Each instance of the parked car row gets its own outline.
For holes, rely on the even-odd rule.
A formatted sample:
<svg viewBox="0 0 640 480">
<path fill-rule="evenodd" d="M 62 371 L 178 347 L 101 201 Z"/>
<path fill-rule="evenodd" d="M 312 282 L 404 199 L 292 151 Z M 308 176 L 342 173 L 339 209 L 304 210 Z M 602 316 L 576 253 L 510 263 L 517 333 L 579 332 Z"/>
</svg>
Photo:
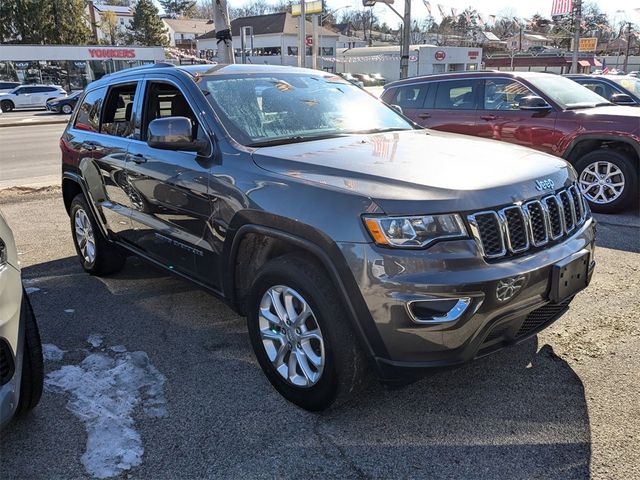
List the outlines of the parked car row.
<svg viewBox="0 0 640 480">
<path fill-rule="evenodd" d="M 377 73 L 370 74 L 354 73 L 350 73 L 346 72 L 344 73 L 338 73 L 342 78 L 361 87 L 370 86 L 380 86 L 385 85 L 387 81 L 381 74 Z"/>
<path fill-rule="evenodd" d="M 4 112 L 9 112 L 17 108 L 29 108 L 46 107 L 47 102 L 61 96 L 65 96 L 68 94 L 62 87 L 54 85 L 21 85 L 7 92 L 0 93 L 0 107 Z"/>
<path fill-rule="evenodd" d="M 593 85 L 593 91 L 565 77 L 545 73 L 481 71 L 438 75 L 401 80 L 387 85 L 381 97 L 387 104 L 399 106 L 405 115 L 421 127 L 503 141 L 528 147 L 566 159 L 571 163 L 578 172 L 579 184 L 592 209 L 599 212 L 616 212 L 631 206 L 637 206 L 639 200 L 640 108 L 615 105 L 595 91 L 601 77 L 589 77 L 587 85 Z M 624 94 L 612 88 L 610 99 L 621 99 Z M 620 90 L 623 85 L 615 84 Z"/>
</svg>

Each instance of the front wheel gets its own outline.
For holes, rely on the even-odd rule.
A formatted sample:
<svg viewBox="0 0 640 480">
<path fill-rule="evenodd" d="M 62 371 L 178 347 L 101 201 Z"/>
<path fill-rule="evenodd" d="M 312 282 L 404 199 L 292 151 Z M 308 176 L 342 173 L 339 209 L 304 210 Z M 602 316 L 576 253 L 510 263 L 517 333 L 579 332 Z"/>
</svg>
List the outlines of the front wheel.
<svg viewBox="0 0 640 480">
<path fill-rule="evenodd" d="M 119 247 L 107 241 L 101 233 L 85 198 L 82 194 L 78 194 L 71 202 L 70 211 L 70 217 L 72 233 L 75 248 L 82 266 L 88 273 L 99 276 L 118 272 L 123 268 L 126 258 Z"/>
<path fill-rule="evenodd" d="M 580 188 L 590 207 L 593 211 L 603 213 L 613 213 L 621 211 L 630 206 L 637 206 L 638 198 L 638 166 L 634 164 L 629 157 L 610 149 L 599 149 L 585 155 L 576 162 L 575 166 L 578 173 Z"/>
<path fill-rule="evenodd" d="M 0 102 L 0 109 L 4 112 L 9 112 L 13 110 L 14 109 L 14 105 L 11 101 L 5 100 L 4 100 Z"/>
<path fill-rule="evenodd" d="M 247 318 L 249 334 L 255 354 L 265 374 L 277 391 L 289 401 L 307 410 L 314 411 L 324 410 L 336 402 L 347 400 L 364 384 L 367 377 L 366 362 L 349 323 L 349 319 L 335 288 L 321 267 L 301 256 L 292 254 L 277 258 L 267 263 L 257 275 L 250 292 Z"/>
</svg>

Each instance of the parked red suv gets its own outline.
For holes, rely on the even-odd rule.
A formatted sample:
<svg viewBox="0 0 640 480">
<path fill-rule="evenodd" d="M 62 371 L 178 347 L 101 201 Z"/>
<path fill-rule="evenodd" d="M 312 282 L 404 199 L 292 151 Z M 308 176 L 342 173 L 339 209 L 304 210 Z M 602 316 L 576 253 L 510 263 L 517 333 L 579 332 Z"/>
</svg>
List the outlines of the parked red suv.
<svg viewBox="0 0 640 480">
<path fill-rule="evenodd" d="M 387 84 L 381 98 L 387 103 L 401 107 L 404 114 L 418 124 L 428 128 L 500 140 L 526 146 L 562 157 L 571 162 L 578 172 L 581 189 L 595 212 L 616 212 L 639 203 L 640 109 L 614 105 L 588 89 L 566 78 L 552 74 L 531 72 L 490 72 L 482 71 L 411 78 Z"/>
</svg>

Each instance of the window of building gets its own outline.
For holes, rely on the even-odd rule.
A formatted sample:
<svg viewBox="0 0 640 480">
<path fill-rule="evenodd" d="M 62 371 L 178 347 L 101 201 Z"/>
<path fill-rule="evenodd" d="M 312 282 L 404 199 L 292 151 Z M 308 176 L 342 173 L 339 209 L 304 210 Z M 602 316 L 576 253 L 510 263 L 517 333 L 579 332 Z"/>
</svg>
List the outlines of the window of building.
<svg viewBox="0 0 640 480">
<path fill-rule="evenodd" d="M 100 117 L 100 113 L 104 96 L 107 89 L 103 87 L 90 92 L 85 96 L 78 110 L 74 125 L 74 128 L 81 130 L 95 132 L 99 132 Z"/>
<path fill-rule="evenodd" d="M 434 108 L 442 109 L 473 110 L 477 108 L 477 100 L 482 81 L 478 80 L 468 79 L 469 80 L 448 81 L 438 82 Z"/>
<path fill-rule="evenodd" d="M 137 83 L 115 86 L 110 89 L 105 103 L 100 132 L 111 135 L 120 137 L 131 138 L 133 131 L 132 114 Z"/>
<path fill-rule="evenodd" d="M 289 46 L 288 48 L 287 46 L 287 55 L 293 56 L 297 56 L 298 54 L 298 47 L 293 47 Z"/>
<path fill-rule="evenodd" d="M 484 110 L 519 110 L 519 103 L 522 98 L 529 95 L 534 95 L 533 92 L 519 82 L 508 79 L 493 79 L 485 81 L 484 106 Z"/>
<path fill-rule="evenodd" d="M 333 56 L 334 54 L 334 48 L 332 47 L 321 47 L 319 53 L 320 55 L 327 56 Z"/>
</svg>

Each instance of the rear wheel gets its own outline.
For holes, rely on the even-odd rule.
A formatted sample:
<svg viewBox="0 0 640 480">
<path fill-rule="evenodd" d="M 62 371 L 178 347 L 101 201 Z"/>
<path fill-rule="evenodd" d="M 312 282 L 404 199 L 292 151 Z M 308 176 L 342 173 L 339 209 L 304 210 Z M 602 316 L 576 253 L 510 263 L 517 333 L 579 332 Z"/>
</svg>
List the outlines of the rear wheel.
<svg viewBox="0 0 640 480">
<path fill-rule="evenodd" d="M 318 411 L 348 399 L 364 384 L 367 377 L 366 360 L 360 349 L 337 291 L 321 267 L 298 255 L 287 255 L 268 262 L 257 275 L 249 294 L 248 329 L 253 349 L 264 372 L 275 389 L 288 400 L 307 410 Z"/>
<path fill-rule="evenodd" d="M 64 114 L 71 114 L 73 110 L 74 109 L 70 106 L 72 105 L 64 104 L 61 109 Z"/>
<path fill-rule="evenodd" d="M 592 210 L 596 212 L 607 213 L 618 212 L 630 206 L 637 206 L 638 198 L 638 168 L 630 158 L 618 152 L 608 149 L 599 149 L 585 155 L 576 162 L 575 166 L 578 173 L 580 187 Z"/>
<path fill-rule="evenodd" d="M 120 271 L 124 265 L 126 257 L 119 247 L 107 241 L 102 234 L 96 222 L 83 194 L 79 194 L 71 201 L 70 212 L 71 228 L 75 247 L 82 266 L 86 272 L 99 276 L 111 274 Z"/>
<path fill-rule="evenodd" d="M 9 112 L 13 110 L 14 108 L 14 103 L 8 100 L 4 100 L 0 102 L 0 110 L 1 108 L 3 112 Z"/>
<path fill-rule="evenodd" d="M 44 373 L 42 349 L 38 326 L 27 294 L 23 291 L 23 297 L 21 313 L 23 317 L 23 324 L 25 328 L 24 335 L 24 347 L 20 391 L 20 395 L 16 412 L 18 415 L 24 414 L 35 407 L 39 403 L 43 389 L 43 379 Z"/>
</svg>

